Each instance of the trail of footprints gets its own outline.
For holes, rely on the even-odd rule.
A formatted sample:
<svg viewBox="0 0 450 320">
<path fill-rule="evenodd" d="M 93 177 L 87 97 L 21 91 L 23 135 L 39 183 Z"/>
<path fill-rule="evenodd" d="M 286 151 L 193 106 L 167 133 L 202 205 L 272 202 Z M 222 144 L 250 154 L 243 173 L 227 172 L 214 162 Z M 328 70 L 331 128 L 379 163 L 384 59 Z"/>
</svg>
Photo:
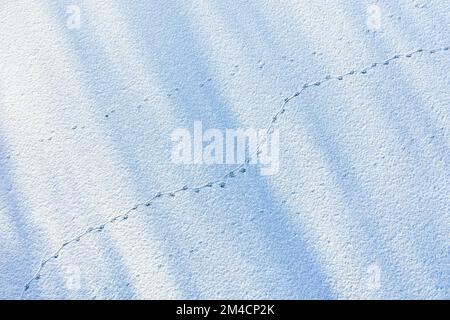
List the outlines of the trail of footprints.
<svg viewBox="0 0 450 320">
<path fill-rule="evenodd" d="M 136 204 L 124 212 L 120 213 L 101 224 L 94 227 L 89 227 L 83 232 L 77 236 L 64 242 L 53 254 L 42 261 L 33 277 L 24 285 L 20 298 L 22 299 L 25 294 L 30 288 L 32 283 L 38 281 L 41 277 L 42 272 L 45 266 L 52 260 L 58 258 L 65 248 L 78 242 L 92 233 L 102 231 L 109 226 L 126 220 L 140 208 L 150 207 L 152 203 L 160 199 L 173 198 L 179 193 L 184 192 L 188 192 L 199 193 L 203 190 L 215 187 L 225 188 L 228 180 L 246 172 L 251 156 L 249 156 L 244 163 L 236 167 L 218 179 L 198 185 L 185 185 L 179 188 L 173 190 L 157 192 L 154 196 L 147 200 Z M 408 59 L 420 54 L 425 55 L 433 55 L 437 53 L 448 52 L 450 47 L 446 46 L 433 49 L 420 49 L 404 54 L 397 54 L 383 61 L 373 63 L 365 67 L 358 69 L 352 69 L 345 73 L 336 76 L 328 75 L 321 79 L 314 82 L 305 83 L 294 93 L 284 99 L 279 109 L 272 117 L 268 126 L 264 137 L 257 147 L 256 152 L 253 156 L 258 156 L 261 152 L 261 144 L 269 137 L 281 115 L 285 113 L 287 104 L 291 101 L 296 98 L 305 90 L 309 88 L 318 87 L 323 85 L 330 81 L 341 81 L 349 77 L 359 75 L 365 75 L 373 69 L 388 66 L 394 61 L 402 58 Z"/>
<path fill-rule="evenodd" d="M 183 88 L 177 87 L 165 94 L 168 97 L 174 97 L 178 94 L 182 94 Z M 215 79 L 208 77 L 197 85 L 198 88 L 203 89 L 203 88 L 207 89 L 207 85 Z M 50 133 L 51 135 L 47 137 L 38 139 L 40 143 L 52 141 L 55 137 L 55 130 L 51 130 Z M 230 77 L 236 76 L 239 72 L 240 65 L 236 64 L 237 65 L 232 66 L 229 72 Z M 105 121 L 112 119 L 116 113 L 116 109 L 112 109 L 103 115 Z M 75 124 L 69 128 L 74 131 L 77 131 L 86 129 L 86 125 L 81 125 Z M 259 60 L 256 64 L 256 68 L 262 70 L 267 66 L 266 62 L 263 60 Z M 290 64 L 294 63 L 296 59 L 289 58 L 285 55 L 281 56 L 281 60 Z M 134 106 L 136 109 L 141 110 L 145 104 L 149 101 L 149 98 L 144 98 L 142 103 L 138 104 Z M 319 57 L 324 54 L 317 51 L 313 51 L 310 56 L 314 56 Z M 347 41 L 346 44 L 351 44 L 351 41 Z M 343 41 L 343 38 L 338 39 Z"/>
</svg>

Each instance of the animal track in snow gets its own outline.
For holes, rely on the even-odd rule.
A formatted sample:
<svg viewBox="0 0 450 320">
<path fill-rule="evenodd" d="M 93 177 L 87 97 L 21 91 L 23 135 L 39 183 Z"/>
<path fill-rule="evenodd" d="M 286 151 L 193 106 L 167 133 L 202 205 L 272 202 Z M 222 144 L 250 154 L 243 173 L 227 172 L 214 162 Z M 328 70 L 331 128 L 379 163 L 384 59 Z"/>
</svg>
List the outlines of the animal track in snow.
<svg viewBox="0 0 450 320">
<path fill-rule="evenodd" d="M 221 188 L 225 188 L 228 180 L 237 177 L 237 175 L 246 173 L 247 169 L 245 167 L 249 164 L 251 156 L 258 156 L 260 153 L 261 145 L 271 134 L 274 126 L 277 122 L 281 115 L 285 113 L 288 103 L 299 96 L 304 91 L 311 88 L 322 86 L 330 81 L 341 81 L 349 77 L 359 75 L 366 75 L 371 70 L 378 68 L 389 66 L 393 61 L 401 59 L 409 59 L 420 54 L 427 54 L 432 55 L 441 52 L 449 52 L 450 46 L 431 49 L 418 49 L 405 54 L 397 54 L 385 60 L 372 63 L 365 67 L 351 70 L 340 75 L 327 75 L 323 78 L 313 82 L 305 83 L 294 93 L 284 98 L 280 108 L 272 117 L 266 129 L 266 133 L 263 139 L 258 143 L 255 154 L 251 155 L 246 158 L 245 163 L 238 166 L 221 177 L 215 180 L 198 185 L 187 185 L 167 191 L 162 191 L 155 193 L 153 197 L 142 202 L 137 203 L 127 210 L 94 227 L 91 226 L 74 238 L 64 241 L 58 249 L 53 254 L 48 257 L 43 259 L 34 275 L 24 286 L 20 298 L 21 299 L 30 288 L 32 283 L 41 279 L 42 272 L 45 266 L 53 259 L 57 259 L 66 247 L 79 242 L 88 235 L 94 232 L 100 232 L 109 226 L 126 220 L 140 208 L 149 207 L 157 200 L 175 198 L 178 193 L 191 191 L 195 193 L 199 193 L 203 190 L 217 186 Z"/>
</svg>

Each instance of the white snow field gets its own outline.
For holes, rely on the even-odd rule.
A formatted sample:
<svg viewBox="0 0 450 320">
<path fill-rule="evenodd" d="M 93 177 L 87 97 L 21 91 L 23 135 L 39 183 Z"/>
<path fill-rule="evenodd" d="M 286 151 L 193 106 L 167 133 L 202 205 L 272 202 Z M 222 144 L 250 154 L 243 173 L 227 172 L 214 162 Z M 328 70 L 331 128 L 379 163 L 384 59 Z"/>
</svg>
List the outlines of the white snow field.
<svg viewBox="0 0 450 320">
<path fill-rule="evenodd" d="M 58 1 L 0 0 L 0 299 L 15 299 L 450 299 L 450 30 L 450 2 L 446 0 L 361 1 L 251 0 L 173 0 L 68 0 Z M 279 171 L 272 175 L 262 175 L 259 165 L 209 164 L 178 164 L 171 159 L 174 129 L 192 130 L 196 120 L 206 129 L 271 128 L 279 132 Z"/>
</svg>

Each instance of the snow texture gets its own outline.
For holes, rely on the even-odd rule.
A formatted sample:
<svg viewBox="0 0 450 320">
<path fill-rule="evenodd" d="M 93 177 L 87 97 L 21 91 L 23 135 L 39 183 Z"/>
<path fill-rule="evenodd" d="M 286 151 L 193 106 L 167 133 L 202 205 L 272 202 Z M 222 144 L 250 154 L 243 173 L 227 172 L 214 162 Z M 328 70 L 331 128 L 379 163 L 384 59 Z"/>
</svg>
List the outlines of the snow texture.
<svg viewBox="0 0 450 320">
<path fill-rule="evenodd" d="M 186 1 L 65 0 L 61 1 L 0 0 L 0 298 L 7 299 L 231 299 L 346 299 L 350 298 L 415 299 L 450 299 L 450 30 L 450 4 L 449 0 L 357 1 L 256 0 Z M 262 176 L 257 166 L 250 165 L 221 180 L 233 165 L 181 165 L 171 162 L 171 132 L 178 128 L 191 129 L 195 120 L 210 128 L 266 128 L 277 113 L 272 125 L 280 131 L 280 169 L 277 175 Z M 213 181 L 211 188 L 192 189 Z"/>
</svg>

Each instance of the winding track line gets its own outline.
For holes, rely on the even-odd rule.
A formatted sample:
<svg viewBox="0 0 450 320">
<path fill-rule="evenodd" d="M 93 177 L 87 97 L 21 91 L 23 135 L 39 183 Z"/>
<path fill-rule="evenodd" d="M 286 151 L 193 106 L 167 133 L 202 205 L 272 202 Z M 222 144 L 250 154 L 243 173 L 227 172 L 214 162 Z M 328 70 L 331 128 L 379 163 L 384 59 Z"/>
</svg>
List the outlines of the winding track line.
<svg viewBox="0 0 450 320">
<path fill-rule="evenodd" d="M 143 207 L 148 207 L 155 201 L 162 198 L 173 198 L 178 193 L 190 190 L 197 193 L 206 188 L 211 188 L 216 185 L 224 189 L 227 180 L 234 177 L 238 174 L 242 174 L 246 172 L 245 166 L 249 164 L 251 158 L 258 157 L 261 152 L 261 146 L 273 132 L 274 127 L 281 115 L 285 113 L 287 104 L 294 99 L 298 97 L 301 93 L 309 88 L 320 86 L 330 81 L 335 80 L 341 81 L 348 77 L 356 75 L 365 75 L 371 70 L 380 67 L 389 65 L 393 61 L 401 59 L 408 59 L 420 54 L 435 54 L 441 52 L 449 52 L 450 46 L 431 49 L 418 49 L 406 54 L 397 54 L 381 62 L 375 62 L 363 68 L 350 70 L 349 72 L 336 76 L 332 76 L 328 75 L 317 81 L 303 84 L 301 88 L 290 96 L 286 97 L 277 112 L 273 115 L 271 120 L 266 128 L 266 131 L 262 139 L 258 143 L 255 153 L 247 157 L 244 163 L 236 167 L 218 179 L 200 185 L 194 186 L 183 185 L 185 186 L 173 190 L 157 192 L 154 196 L 147 200 L 136 204 L 131 208 L 101 224 L 94 227 L 89 227 L 77 236 L 64 242 L 51 256 L 43 259 L 34 275 L 24 286 L 19 299 L 23 299 L 25 293 L 29 290 L 32 283 L 40 280 L 43 269 L 52 259 L 57 259 L 65 248 L 70 245 L 78 242 L 88 235 L 94 232 L 101 232 L 108 226 L 128 219 L 131 214 L 135 213 L 138 208 Z"/>
</svg>

